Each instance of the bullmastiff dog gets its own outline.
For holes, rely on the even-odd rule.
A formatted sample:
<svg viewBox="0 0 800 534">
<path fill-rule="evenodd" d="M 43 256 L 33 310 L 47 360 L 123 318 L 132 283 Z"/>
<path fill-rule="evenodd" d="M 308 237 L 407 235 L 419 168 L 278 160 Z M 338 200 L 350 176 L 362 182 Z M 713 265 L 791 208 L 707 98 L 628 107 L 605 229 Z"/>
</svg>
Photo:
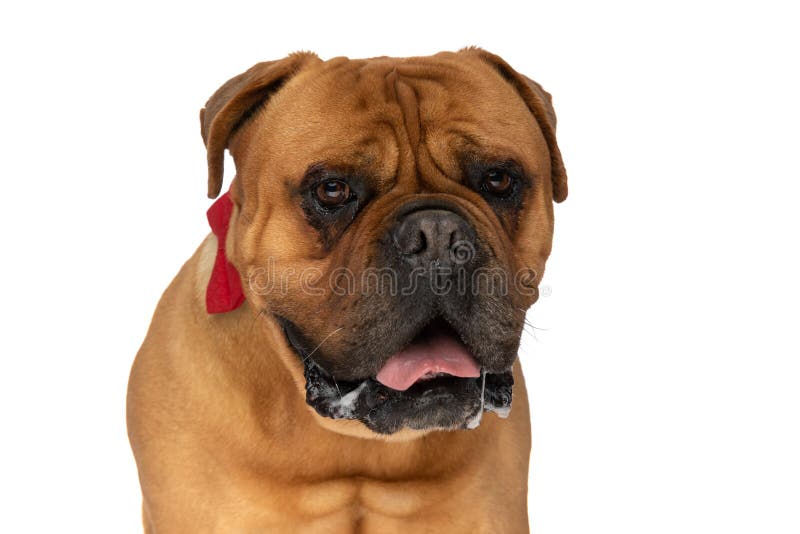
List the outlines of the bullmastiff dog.
<svg viewBox="0 0 800 534">
<path fill-rule="evenodd" d="M 528 531 L 526 498 L 530 444 L 529 408 L 517 353 L 527 310 L 535 301 L 553 235 L 553 203 L 567 198 L 567 177 L 555 136 L 556 120 L 549 94 L 497 56 L 475 47 L 426 57 L 322 60 L 312 53 L 296 53 L 280 60 L 260 63 L 222 85 L 199 114 L 207 153 L 209 197 L 218 199 L 207 213 L 212 230 L 164 293 L 131 371 L 127 408 L 129 435 L 142 486 L 144 530 L 149 533 L 208 532 L 520 533 Z M 230 150 L 237 174 L 222 197 L 224 150 Z"/>
</svg>

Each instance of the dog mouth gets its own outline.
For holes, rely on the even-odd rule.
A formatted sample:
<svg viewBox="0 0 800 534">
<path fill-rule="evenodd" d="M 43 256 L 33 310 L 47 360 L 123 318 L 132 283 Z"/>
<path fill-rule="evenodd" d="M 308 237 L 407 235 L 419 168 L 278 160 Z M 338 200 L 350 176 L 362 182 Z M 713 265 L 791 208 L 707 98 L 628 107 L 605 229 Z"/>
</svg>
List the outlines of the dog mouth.
<svg viewBox="0 0 800 534">
<path fill-rule="evenodd" d="M 406 348 L 391 356 L 376 374 L 375 379 L 382 384 L 394 390 L 405 391 L 418 382 L 445 376 L 452 376 L 462 378 L 476 378 L 481 376 L 481 368 L 452 327 L 441 318 L 432 322 L 422 329 Z"/>
<path fill-rule="evenodd" d="M 511 411 L 513 376 L 510 369 L 499 373 L 488 373 L 474 357 L 455 329 L 444 318 L 438 317 L 424 326 L 403 349 L 390 356 L 374 375 L 361 380 L 338 380 L 314 360 L 314 354 L 304 349 L 303 336 L 295 325 L 286 319 L 279 319 L 289 344 L 302 360 L 306 385 L 306 401 L 320 415 L 334 419 L 358 419 L 372 430 L 381 434 L 391 434 L 403 428 L 422 430 L 433 429 L 451 430 L 477 428 L 485 411 L 493 412 L 504 419 Z"/>
</svg>

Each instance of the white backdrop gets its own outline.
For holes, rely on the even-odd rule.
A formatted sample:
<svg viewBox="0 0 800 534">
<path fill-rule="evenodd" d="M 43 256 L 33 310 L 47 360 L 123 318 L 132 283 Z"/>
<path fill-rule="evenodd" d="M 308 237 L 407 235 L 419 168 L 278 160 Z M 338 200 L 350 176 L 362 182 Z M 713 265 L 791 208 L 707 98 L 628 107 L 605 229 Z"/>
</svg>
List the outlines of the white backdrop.
<svg viewBox="0 0 800 534">
<path fill-rule="evenodd" d="M 2 203 L 2 367 L 0 371 L 2 532 L 139 533 L 139 488 L 125 432 L 124 401 L 128 370 L 161 292 L 206 233 L 206 171 L 197 112 L 218 85 L 256 62 L 305 48 L 322 56 L 424 55 L 474 44 L 499 54 L 553 93 L 559 118 L 559 139 L 570 179 L 570 198 L 556 209 L 556 240 L 544 282 L 551 291 L 528 316 L 537 329 L 526 333 L 521 353 L 532 401 L 533 447 L 529 502 L 534 533 L 800 533 L 800 372 L 798 254 L 798 127 L 800 123 L 797 20 L 785 2 L 536 2 L 406 2 L 395 3 L 309 2 L 190 4 L 53 2 L 0 7 Z"/>
</svg>

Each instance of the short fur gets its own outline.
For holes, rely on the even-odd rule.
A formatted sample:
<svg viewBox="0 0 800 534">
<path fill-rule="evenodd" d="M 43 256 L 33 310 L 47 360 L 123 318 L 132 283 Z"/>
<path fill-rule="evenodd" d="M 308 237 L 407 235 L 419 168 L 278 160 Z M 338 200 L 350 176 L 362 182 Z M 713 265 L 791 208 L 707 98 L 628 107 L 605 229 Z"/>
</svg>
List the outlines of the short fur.
<svg viewBox="0 0 800 534">
<path fill-rule="evenodd" d="M 227 254 L 242 276 L 246 304 L 232 312 L 210 316 L 205 310 L 205 293 L 216 251 L 216 238 L 209 236 L 179 272 L 162 297 L 132 370 L 128 395 L 128 429 L 141 480 L 145 532 L 318 532 L 433 533 L 456 532 L 516 533 L 528 531 L 526 495 L 530 446 L 530 424 L 525 388 L 516 354 L 525 313 L 537 296 L 514 294 L 503 300 L 479 295 L 461 324 L 467 343 L 486 367 L 501 370 L 514 363 L 514 407 L 508 420 L 486 415 L 477 430 L 402 430 L 386 436 L 374 432 L 358 421 L 323 418 L 306 403 L 303 366 L 281 327 L 281 319 L 291 320 L 319 349 L 314 358 L 343 379 L 366 376 L 378 370 L 389 352 L 409 341 L 403 329 L 416 309 L 390 297 L 320 296 L 301 289 L 299 280 L 290 280 L 285 291 L 263 294 L 250 283 L 269 260 L 282 272 L 315 268 L 324 278 L 343 266 L 357 273 L 382 262 L 382 240 L 395 214 L 409 201 L 443 202 L 464 214 L 479 235 L 484 261 L 511 271 L 529 269 L 540 280 L 552 244 L 553 202 L 567 198 L 566 175 L 555 137 L 555 118 L 548 93 L 493 54 L 474 48 L 420 58 L 321 59 L 307 52 L 259 64 L 220 87 L 201 113 L 202 134 L 208 150 L 208 193 L 213 198 L 221 192 L 224 149 L 232 153 L 237 173 L 230 191 L 235 204 L 227 241 Z M 368 178 L 372 199 L 345 225 L 326 237 L 309 220 L 299 196 L 304 177 L 318 163 L 355 169 Z M 531 183 L 518 210 L 498 210 L 466 183 L 463 158 L 513 159 L 530 177 Z"/>
</svg>

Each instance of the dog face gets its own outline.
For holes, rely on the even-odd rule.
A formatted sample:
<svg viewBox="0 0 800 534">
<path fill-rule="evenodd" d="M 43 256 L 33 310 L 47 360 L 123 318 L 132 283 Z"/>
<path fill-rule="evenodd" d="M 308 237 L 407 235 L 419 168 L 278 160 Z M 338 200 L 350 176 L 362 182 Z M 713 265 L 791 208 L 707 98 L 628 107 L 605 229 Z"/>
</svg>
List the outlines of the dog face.
<svg viewBox="0 0 800 534">
<path fill-rule="evenodd" d="M 359 420 L 375 433 L 390 434 L 404 428 L 423 430 L 475 427 L 485 409 L 506 413 L 511 403 L 511 367 L 516 357 L 527 308 L 537 299 L 537 289 L 551 246 L 553 226 L 552 202 L 566 198 L 566 176 L 554 135 L 555 119 L 547 93 L 495 56 L 477 48 L 419 58 L 333 59 L 324 63 L 312 54 L 295 54 L 283 60 L 260 64 L 222 86 L 201 113 L 203 136 L 208 149 L 210 197 L 220 193 L 223 149 L 229 148 L 238 171 L 230 191 L 235 204 L 228 241 L 228 256 L 241 273 L 247 302 L 266 321 L 276 320 L 283 330 L 289 356 L 284 359 L 310 405 L 323 417 Z"/>
</svg>

